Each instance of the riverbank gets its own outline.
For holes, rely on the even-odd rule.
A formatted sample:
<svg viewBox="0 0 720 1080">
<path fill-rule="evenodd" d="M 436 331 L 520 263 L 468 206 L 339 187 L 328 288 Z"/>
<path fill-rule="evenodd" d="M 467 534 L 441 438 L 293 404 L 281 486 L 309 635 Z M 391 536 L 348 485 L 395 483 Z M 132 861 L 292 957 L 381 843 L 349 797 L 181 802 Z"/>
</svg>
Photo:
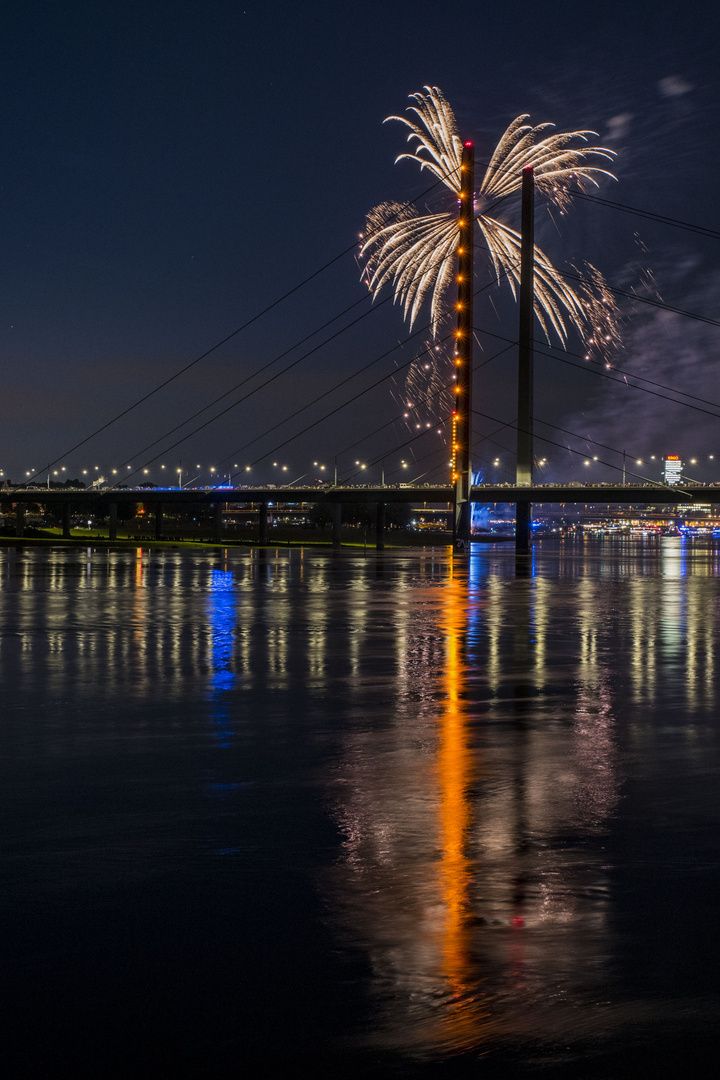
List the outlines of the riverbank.
<svg viewBox="0 0 720 1080">
<path fill-rule="evenodd" d="M 114 548 L 145 547 L 206 549 L 211 548 L 244 548 L 309 547 L 332 548 L 330 532 L 321 530 L 279 529 L 272 531 L 266 543 L 262 544 L 251 536 L 228 529 L 220 539 L 207 535 L 192 536 L 175 534 L 163 536 L 159 539 L 147 534 L 133 533 L 110 539 L 106 529 L 73 530 L 71 537 L 63 537 L 61 530 L 27 528 L 22 537 L 17 537 L 10 529 L 0 530 L 0 546 L 77 547 L 110 547 Z M 452 544 L 452 535 L 447 531 L 387 530 L 384 545 L 386 549 L 414 547 L 445 546 Z M 374 531 L 348 528 L 342 532 L 342 547 L 375 549 L 376 539 Z"/>
</svg>

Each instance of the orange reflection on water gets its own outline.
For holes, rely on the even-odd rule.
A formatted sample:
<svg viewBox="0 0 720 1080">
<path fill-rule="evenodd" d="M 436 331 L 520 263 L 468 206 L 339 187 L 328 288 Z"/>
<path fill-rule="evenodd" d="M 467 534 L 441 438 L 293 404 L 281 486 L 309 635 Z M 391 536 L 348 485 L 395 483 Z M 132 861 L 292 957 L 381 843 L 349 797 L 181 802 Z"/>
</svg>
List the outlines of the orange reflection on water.
<svg viewBox="0 0 720 1080">
<path fill-rule="evenodd" d="M 441 857 L 438 866 L 438 885 L 443 908 L 441 935 L 441 972 L 452 994 L 452 1004 L 443 1017 L 442 1028 L 451 1027 L 453 1043 L 477 1040 L 480 1005 L 473 993 L 477 994 L 477 970 L 471 953 L 470 898 L 469 894 L 473 870 L 467 851 L 472 822 L 469 788 L 476 775 L 476 761 L 470 745 L 471 732 L 464 697 L 466 675 L 465 642 L 467 622 L 467 583 L 453 574 L 444 591 L 442 617 L 439 627 L 445 637 L 445 663 L 441 678 L 445 693 L 443 710 L 438 719 L 438 739 L 437 760 L 438 794 L 437 810 Z"/>
</svg>

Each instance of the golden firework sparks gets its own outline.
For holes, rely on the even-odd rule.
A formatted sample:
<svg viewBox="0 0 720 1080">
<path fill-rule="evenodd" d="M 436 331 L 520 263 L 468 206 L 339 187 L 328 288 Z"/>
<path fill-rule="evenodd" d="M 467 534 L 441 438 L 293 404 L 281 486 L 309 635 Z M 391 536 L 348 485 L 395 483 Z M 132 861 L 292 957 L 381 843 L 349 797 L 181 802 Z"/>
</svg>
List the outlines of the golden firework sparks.
<svg viewBox="0 0 720 1080">
<path fill-rule="evenodd" d="M 491 257 L 498 280 L 506 276 L 515 297 L 520 283 L 520 234 L 489 214 L 498 202 L 520 191 L 523 166 L 532 165 L 537 188 L 563 211 L 570 200 L 569 186 L 581 189 L 597 185 L 598 177 L 614 175 L 593 162 L 600 158 L 611 159 L 614 151 L 586 144 L 593 131 L 555 132 L 550 124 L 531 126 L 524 114 L 513 121 L 500 140 L 488 164 L 475 199 L 475 218 Z M 385 285 L 392 288 L 411 328 L 425 299 L 429 298 L 433 335 L 447 310 L 446 297 L 453 278 L 459 235 L 456 209 L 435 213 L 421 213 L 413 205 L 389 202 L 376 206 L 367 216 L 365 238 L 360 250 L 365 263 L 364 278 L 375 297 Z M 456 199 L 459 194 L 462 145 L 453 111 L 438 87 L 424 87 L 425 92 L 411 95 L 410 117 L 388 117 L 407 126 L 412 151 L 401 154 L 397 160 L 410 159 L 435 175 Z M 593 331 L 588 325 L 588 296 L 593 293 L 592 281 L 581 290 L 573 290 L 539 247 L 535 247 L 535 312 L 548 341 L 553 331 L 564 345 L 570 324 L 585 338 Z"/>
</svg>

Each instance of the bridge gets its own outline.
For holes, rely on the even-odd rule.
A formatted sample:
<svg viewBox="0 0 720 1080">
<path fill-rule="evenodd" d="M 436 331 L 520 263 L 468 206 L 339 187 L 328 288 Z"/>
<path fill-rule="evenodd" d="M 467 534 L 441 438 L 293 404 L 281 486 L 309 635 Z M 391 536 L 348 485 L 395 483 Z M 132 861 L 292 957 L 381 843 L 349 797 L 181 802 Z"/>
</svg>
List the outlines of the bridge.
<svg viewBox="0 0 720 1080">
<path fill-rule="evenodd" d="M 40 504 L 62 517 L 63 537 L 71 538 L 71 509 L 108 516 L 108 539 L 117 540 L 118 507 L 143 505 L 151 508 L 154 518 L 155 538 L 161 540 L 163 535 L 163 508 L 191 504 L 213 507 L 214 539 L 223 541 L 222 511 L 226 505 L 255 505 L 259 514 L 259 544 L 268 543 L 269 507 L 302 503 L 326 504 L 332 511 L 334 546 L 339 546 L 343 503 L 376 504 L 376 542 L 379 549 L 384 547 L 385 507 L 390 504 L 428 503 L 446 505 L 451 513 L 455 494 L 453 485 L 403 485 L 318 485 L 303 487 L 260 486 L 204 488 L 157 488 L 53 489 L 33 488 L 0 490 L 0 508 L 6 513 L 15 511 L 15 538 L 23 538 L 27 504 Z M 588 484 L 573 483 L 540 485 L 490 484 L 472 485 L 469 502 L 477 504 L 513 503 L 523 508 L 529 519 L 532 504 L 650 504 L 675 505 L 683 503 L 720 504 L 720 485 L 689 484 L 672 486 L 649 484 Z"/>
<path fill-rule="evenodd" d="M 377 509 L 377 547 L 384 546 L 385 509 L 388 504 L 426 503 L 447 507 L 453 522 L 453 539 L 457 550 L 466 550 L 471 538 L 472 504 L 515 504 L 517 552 L 528 554 L 532 536 L 532 504 L 720 504 L 720 486 L 684 482 L 670 485 L 656 483 L 534 484 L 534 453 L 533 376 L 535 260 L 534 233 L 534 183 L 532 166 L 526 165 L 522 172 L 522 212 L 518 340 L 509 344 L 518 346 L 518 397 L 517 420 L 499 425 L 514 432 L 517 438 L 515 483 L 473 485 L 471 468 L 473 400 L 472 388 L 474 323 L 473 318 L 473 217 L 458 210 L 457 327 L 453 335 L 453 406 L 450 416 L 436 418 L 427 428 L 448 423 L 452 430 L 450 484 L 356 485 L 337 483 L 337 457 L 334 484 L 191 487 L 117 486 L 84 488 L 20 487 L 0 489 L 0 509 L 15 514 L 15 537 L 23 537 L 27 504 L 38 502 L 61 517 L 63 537 L 70 538 L 72 509 L 108 518 L 108 539 L 117 540 L 118 508 L 142 503 L 154 517 L 155 537 L 163 538 L 163 509 L 189 503 L 213 507 L 214 538 L 223 539 L 222 511 L 225 505 L 252 504 L 259 517 L 259 543 L 267 543 L 269 506 L 305 503 L 326 504 L 332 511 L 333 543 L 339 546 L 343 503 L 374 503 Z M 460 204 L 471 205 L 474 191 L 474 154 L 471 142 L 465 142 L 462 153 Z M 320 419 L 325 419 L 386 380 L 385 376 Z M 204 411 L 206 407 L 143 449 L 142 455 Z M 71 449 L 79 447 L 133 409 L 132 405 Z M 197 433 L 239 403 L 243 397 L 189 434 Z M 274 452 L 320 423 L 315 421 L 275 448 Z M 188 368 L 184 369 L 136 402 L 140 404 Z M 277 424 L 278 427 L 305 410 L 304 406 Z M 51 466 L 63 459 L 59 458 L 46 467 L 49 479 Z M 184 436 L 166 450 L 181 444 L 188 436 Z M 311 405 L 333 391 L 324 391 Z M 349 381 L 345 376 L 334 389 Z M 208 355 L 204 352 L 190 367 Z M 382 451 L 373 464 L 383 460 Z"/>
</svg>

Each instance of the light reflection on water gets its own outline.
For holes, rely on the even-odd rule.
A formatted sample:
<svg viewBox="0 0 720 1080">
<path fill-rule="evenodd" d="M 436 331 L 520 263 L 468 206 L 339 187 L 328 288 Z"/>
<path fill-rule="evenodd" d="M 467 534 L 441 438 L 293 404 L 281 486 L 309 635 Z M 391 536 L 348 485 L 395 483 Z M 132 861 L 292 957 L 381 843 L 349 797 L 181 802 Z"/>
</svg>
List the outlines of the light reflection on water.
<svg viewBox="0 0 720 1080">
<path fill-rule="evenodd" d="M 208 600 L 208 622 L 212 639 L 212 650 L 210 672 L 210 698 L 213 704 L 213 714 L 216 724 L 218 741 L 221 746 L 229 746 L 232 733 L 232 721 L 227 693 L 232 687 L 237 677 L 233 667 L 235 647 L 237 593 L 232 572 L 225 569 L 212 569 Z"/>
<path fill-rule="evenodd" d="M 397 638 L 408 642 L 408 656 L 398 664 L 412 674 L 410 699 L 400 703 L 389 731 L 354 734 L 348 741 L 344 781 L 350 794 L 336 805 L 346 837 L 338 887 L 348 923 L 367 938 L 371 951 L 378 1008 L 372 1040 L 398 1048 L 441 1051 L 468 1049 L 491 1039 L 526 1036 L 548 1027 L 547 998 L 561 999 L 569 1015 L 593 998 L 602 982 L 606 942 L 608 889 L 601 843 L 587 842 L 601 836 L 619 798 L 620 776 L 610 674 L 598 655 L 598 586 L 587 578 L 580 581 L 572 673 L 548 643 L 556 622 L 552 584 L 541 576 L 519 582 L 498 576 L 483 579 L 481 558 L 471 561 L 470 572 L 449 568 L 427 622 L 406 608 Z M 573 682 L 559 689 L 548 652 Z M 502 607 L 499 592 L 513 586 Z M 410 658 L 421 654 L 423 662 L 413 669 Z M 422 605 L 428 597 L 421 589 L 415 598 Z"/>
<path fill-rule="evenodd" d="M 354 976 L 370 1002 L 332 1032 L 337 1047 L 374 1048 L 417 1060 L 525 1046 L 556 1060 L 589 1043 L 632 1042 L 654 1023 L 689 1031 L 688 1009 L 700 1028 L 718 1001 L 701 960 L 709 942 L 686 941 L 681 964 L 675 953 L 688 875 L 706 903 L 719 900 L 717 687 L 719 551 L 668 538 L 658 543 L 542 545 L 528 564 L 506 549 L 476 549 L 469 561 L 453 563 L 445 550 L 362 556 L 305 551 L 209 553 L 0 550 L 0 740 L 11 839 L 0 850 L 9 871 L 9 923 L 32 894 L 14 859 L 19 836 L 35 903 L 64 891 L 83 900 L 90 865 L 94 890 L 111 889 L 122 873 L 149 883 L 178 874 L 246 894 L 257 887 L 256 862 L 267 876 L 301 868 L 325 913 L 322 924 L 333 956 L 362 956 L 365 974 Z M 91 837 L 78 827 L 86 804 L 66 812 L 64 772 L 71 760 L 84 770 L 111 769 L 117 792 L 148 790 L 162 809 L 119 811 L 111 801 L 95 807 Z M 38 754 L 50 783 L 52 830 L 36 813 Z M 306 906 L 286 895 L 298 941 L 311 930 Z M 338 959 L 316 992 L 333 996 L 346 977 Z M 319 811 L 335 834 L 332 844 L 314 822 Z M 235 1039 L 247 1038 L 238 1004 Z M 258 963 L 273 965 L 272 941 Z M 244 941 L 265 931 L 241 926 Z M 664 925 L 662 941 L 644 926 Z"/>
</svg>

